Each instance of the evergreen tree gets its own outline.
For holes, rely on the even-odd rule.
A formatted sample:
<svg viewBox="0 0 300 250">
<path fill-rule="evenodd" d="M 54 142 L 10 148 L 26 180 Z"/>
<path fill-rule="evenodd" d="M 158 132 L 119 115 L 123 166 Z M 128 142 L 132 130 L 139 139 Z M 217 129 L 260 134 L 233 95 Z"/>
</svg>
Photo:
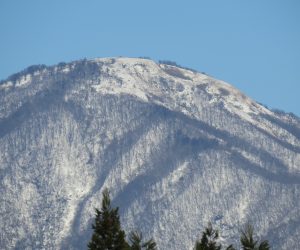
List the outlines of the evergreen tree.
<svg viewBox="0 0 300 250">
<path fill-rule="evenodd" d="M 217 243 L 218 237 L 219 239 L 219 235 L 218 231 L 213 229 L 211 224 L 210 222 L 208 226 L 202 234 L 202 236 L 201 241 L 196 241 L 196 243 L 194 249 L 195 250 L 221 250 L 222 246 L 222 245 Z M 231 245 L 227 247 L 226 250 L 235 250 L 235 248 Z"/>
<path fill-rule="evenodd" d="M 195 248 L 193 249 L 198 250 L 221 250 L 221 245 L 217 243 L 217 239 L 219 238 L 219 234 L 218 231 L 213 229 L 211 224 L 210 222 L 208 226 L 202 234 L 202 237 L 200 241 L 196 241 Z"/>
<path fill-rule="evenodd" d="M 94 232 L 90 241 L 88 245 L 88 249 L 93 250 L 128 250 L 128 245 L 125 239 L 125 232 L 121 228 L 120 221 L 118 213 L 118 208 L 112 208 L 110 202 L 111 204 L 109 192 L 106 188 L 103 192 L 102 206 L 101 210 L 95 209 L 96 215 L 95 221 L 92 225 Z"/>
<path fill-rule="evenodd" d="M 157 250 L 157 246 L 155 241 L 152 239 L 149 240 L 145 242 L 142 242 L 142 234 L 138 232 L 131 232 L 129 236 L 130 250 Z"/>
<path fill-rule="evenodd" d="M 242 232 L 242 234 L 240 240 L 242 245 L 242 249 L 245 250 L 269 250 L 270 248 L 268 241 L 263 241 L 259 244 L 258 240 L 255 240 L 254 237 L 254 229 L 252 225 L 248 224 L 247 224 Z"/>
</svg>

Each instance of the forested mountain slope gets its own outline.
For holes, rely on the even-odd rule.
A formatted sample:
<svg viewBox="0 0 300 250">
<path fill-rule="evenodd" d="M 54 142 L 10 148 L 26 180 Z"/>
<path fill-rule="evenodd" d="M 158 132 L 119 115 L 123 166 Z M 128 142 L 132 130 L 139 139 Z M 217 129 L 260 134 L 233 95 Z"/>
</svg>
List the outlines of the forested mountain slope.
<svg viewBox="0 0 300 250">
<path fill-rule="evenodd" d="M 176 66 L 156 63 L 150 60 L 131 58 L 101 58 L 59 64 L 55 66 L 33 66 L 1 82 L 0 87 L 0 249 L 85 249 L 92 232 L 91 227 L 95 207 L 100 207 L 103 189 L 109 187 L 114 206 L 120 206 L 121 223 L 126 230 L 139 229 L 147 237 L 154 237 L 160 249 L 186 250 L 192 248 L 196 239 L 209 221 L 221 229 L 222 242 L 232 243 L 238 240 L 240 227 L 249 220 L 258 230 L 258 234 L 268 239 L 275 249 L 300 249 L 300 130 L 300 119 L 289 114 L 275 113 L 255 102 L 230 85 L 206 75 Z"/>
</svg>

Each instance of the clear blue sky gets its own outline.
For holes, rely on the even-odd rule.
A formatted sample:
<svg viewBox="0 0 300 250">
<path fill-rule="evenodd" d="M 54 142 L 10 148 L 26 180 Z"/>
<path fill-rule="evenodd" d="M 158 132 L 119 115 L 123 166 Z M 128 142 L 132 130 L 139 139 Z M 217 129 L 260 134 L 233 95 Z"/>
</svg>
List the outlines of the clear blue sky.
<svg viewBox="0 0 300 250">
<path fill-rule="evenodd" d="M 148 56 L 156 60 L 167 59 L 175 61 L 179 64 L 202 71 L 232 84 L 254 99 L 267 105 L 300 115 L 300 0 L 180 0 L 153 0 L 149 1 L 135 0 L 0 0 L 0 79 L 4 79 L 10 75 L 32 64 L 45 64 L 49 65 L 84 58 L 119 56 L 127 56 L 131 57 Z"/>
</svg>

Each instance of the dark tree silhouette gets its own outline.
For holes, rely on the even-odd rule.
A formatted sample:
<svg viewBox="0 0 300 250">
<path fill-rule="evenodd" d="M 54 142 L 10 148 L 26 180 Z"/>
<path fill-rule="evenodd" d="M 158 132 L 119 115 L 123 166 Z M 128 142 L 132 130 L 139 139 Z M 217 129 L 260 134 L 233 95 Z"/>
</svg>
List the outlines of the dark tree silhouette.
<svg viewBox="0 0 300 250">
<path fill-rule="evenodd" d="M 118 208 L 112 208 L 110 202 L 111 204 L 109 192 L 106 188 L 103 192 L 102 206 L 101 210 L 95 209 L 96 215 L 95 221 L 92 226 L 94 232 L 90 241 L 88 245 L 88 249 L 93 250 L 128 250 L 128 245 L 125 239 L 125 232 L 121 228 L 120 221 L 118 213 Z"/>
<path fill-rule="evenodd" d="M 149 240 L 145 242 L 143 242 L 143 238 L 141 233 L 134 231 L 135 232 L 131 232 L 129 236 L 130 249 L 133 250 L 157 250 L 157 246 L 154 240 L 152 239 Z"/>
<path fill-rule="evenodd" d="M 222 245 L 217 242 L 219 237 L 219 233 L 218 230 L 214 230 L 211 223 L 210 222 L 202 234 L 202 237 L 200 241 L 196 241 L 196 243 L 194 249 L 195 250 L 220 250 L 222 249 Z M 227 247 L 226 250 L 235 250 L 235 248 L 231 245 Z"/>
<path fill-rule="evenodd" d="M 242 231 L 242 234 L 240 239 L 242 247 L 243 250 L 269 250 L 270 248 L 270 246 L 267 240 L 263 241 L 260 244 L 259 241 L 254 239 L 254 229 L 252 225 L 248 224 L 247 223 L 245 227 Z"/>
<path fill-rule="evenodd" d="M 221 245 L 217 243 L 217 239 L 219 238 L 219 234 L 218 231 L 213 229 L 211 223 L 209 223 L 208 228 L 207 226 L 202 234 L 202 237 L 200 241 L 196 241 L 195 248 L 193 249 L 198 250 L 221 250 Z"/>
</svg>

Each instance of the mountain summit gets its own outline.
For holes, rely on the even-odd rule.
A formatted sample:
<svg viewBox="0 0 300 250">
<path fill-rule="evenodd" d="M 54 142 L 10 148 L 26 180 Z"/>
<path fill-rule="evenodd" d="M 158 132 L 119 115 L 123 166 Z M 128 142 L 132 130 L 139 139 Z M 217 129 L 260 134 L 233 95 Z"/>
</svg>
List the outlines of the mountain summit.
<svg viewBox="0 0 300 250">
<path fill-rule="evenodd" d="M 102 58 L 59 64 L 55 66 L 33 66 L 0 82 L 0 219 L 0 249 L 85 249 L 92 233 L 91 228 L 95 207 L 100 207 L 102 192 L 107 187 L 111 192 L 113 204 L 119 207 L 123 227 L 128 230 L 139 229 L 147 238 L 154 237 L 160 249 L 185 250 L 192 248 L 202 229 L 210 220 L 214 227 L 220 228 L 223 243 L 236 242 L 241 227 L 249 221 L 257 227 L 259 235 L 268 239 L 275 249 L 300 249 L 300 130 L 300 119 L 289 114 L 273 112 L 249 98 L 230 85 L 206 75 L 181 67 L 144 59 L 128 58 Z"/>
</svg>

